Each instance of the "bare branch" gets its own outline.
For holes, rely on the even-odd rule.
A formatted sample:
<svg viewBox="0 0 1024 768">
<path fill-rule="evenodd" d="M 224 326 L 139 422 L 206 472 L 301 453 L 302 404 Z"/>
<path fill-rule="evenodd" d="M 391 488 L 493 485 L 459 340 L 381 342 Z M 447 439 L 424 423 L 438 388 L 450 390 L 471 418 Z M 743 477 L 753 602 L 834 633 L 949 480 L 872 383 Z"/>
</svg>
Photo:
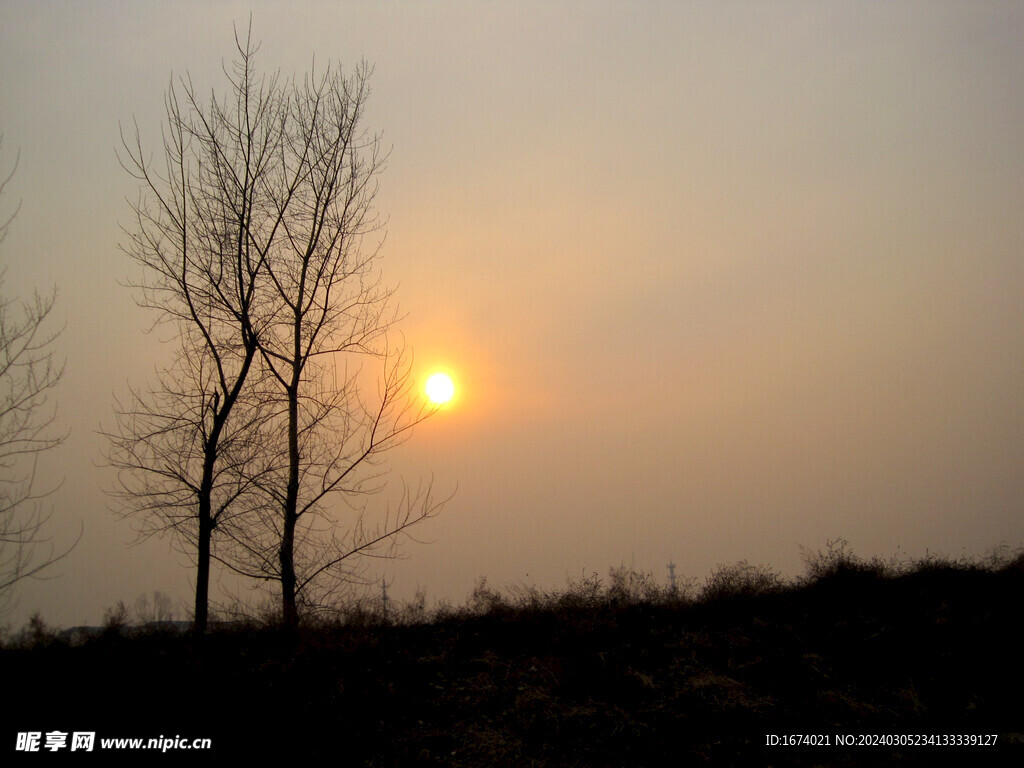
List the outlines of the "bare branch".
<svg viewBox="0 0 1024 768">
<path fill-rule="evenodd" d="M 39 490 L 36 473 L 40 455 L 60 444 L 67 435 L 56 428 L 56 410 L 49 405 L 49 397 L 62 378 L 63 366 L 54 359 L 54 345 L 62 329 L 53 329 L 50 317 L 56 300 L 56 289 L 46 296 L 36 293 L 19 303 L 6 298 L 3 289 L 4 272 L 0 269 L 0 614 L 11 604 L 13 586 L 24 580 L 44 577 L 51 567 L 65 558 L 77 544 L 77 540 L 66 549 L 57 552 L 52 545 L 50 514 L 42 508 L 41 501 L 55 489 Z M 18 209 L 0 222 L 0 243 L 4 239 Z M 0 197 L 6 189 L 14 173 L 14 169 L 0 181 Z"/>
</svg>

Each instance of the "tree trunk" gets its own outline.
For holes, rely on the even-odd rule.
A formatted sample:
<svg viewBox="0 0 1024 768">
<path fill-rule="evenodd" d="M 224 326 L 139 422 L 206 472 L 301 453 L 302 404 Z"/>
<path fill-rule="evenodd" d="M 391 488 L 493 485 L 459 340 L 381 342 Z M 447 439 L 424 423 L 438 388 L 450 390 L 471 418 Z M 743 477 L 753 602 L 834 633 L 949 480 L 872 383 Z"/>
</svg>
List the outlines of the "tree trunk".
<svg viewBox="0 0 1024 768">
<path fill-rule="evenodd" d="M 298 434 L 298 387 L 299 372 L 297 364 L 293 370 L 293 385 L 288 392 L 288 435 L 289 471 L 284 513 L 282 539 L 280 551 L 282 598 L 282 618 L 286 627 L 293 628 L 298 627 L 298 615 L 296 601 L 296 577 L 294 563 L 294 537 L 298 514 L 299 461 Z"/>
<path fill-rule="evenodd" d="M 212 530 L 213 526 L 210 517 L 210 501 L 208 496 L 200 502 L 199 531 L 197 551 L 197 568 L 194 619 L 194 634 L 201 635 L 206 632 L 208 623 L 208 600 L 210 569 L 210 549 Z"/>
<path fill-rule="evenodd" d="M 296 601 L 296 578 L 293 561 L 295 517 L 286 513 L 280 553 L 282 598 L 282 619 L 286 627 L 293 628 L 298 627 L 298 615 Z"/>
</svg>

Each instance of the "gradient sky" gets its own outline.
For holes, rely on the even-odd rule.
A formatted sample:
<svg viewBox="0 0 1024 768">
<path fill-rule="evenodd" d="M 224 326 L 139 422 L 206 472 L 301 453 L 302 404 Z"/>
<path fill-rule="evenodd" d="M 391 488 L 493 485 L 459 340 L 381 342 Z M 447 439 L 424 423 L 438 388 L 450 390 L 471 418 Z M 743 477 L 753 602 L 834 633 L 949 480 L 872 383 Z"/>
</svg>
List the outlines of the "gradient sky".
<svg viewBox="0 0 1024 768">
<path fill-rule="evenodd" d="M 9 622 L 17 627 L 34 610 L 61 626 L 98 622 L 105 606 L 159 589 L 189 604 L 189 562 L 160 539 L 132 547 L 132 526 L 111 514 L 100 427 L 113 425 L 113 398 L 148 382 L 165 349 L 123 286 L 132 265 L 119 249 L 138 187 L 118 164 L 119 127 L 137 119 L 145 144 L 156 150 L 166 86 L 187 71 L 202 91 L 225 86 L 220 67 L 233 56 L 232 21 L 245 26 L 251 8 L 260 69 L 302 74 L 313 61 L 375 65 L 367 124 L 391 150 L 377 205 L 388 221 L 383 268 L 407 315 L 403 328 L 421 368 L 448 365 L 461 385 L 460 401 L 422 428 L 392 462 L 409 481 L 433 473 L 439 493 L 459 489 L 440 517 L 418 531 L 432 543 L 407 547 L 408 559 L 386 568 L 395 595 L 462 600 L 481 575 L 497 586 L 526 582 L 548 587 L 626 562 L 665 579 L 670 558 L 684 575 L 702 579 L 716 563 L 747 559 L 798 574 L 801 551 L 843 536 L 860 555 L 982 554 L 996 545 L 1024 543 L 1024 46 L 1024 7 L 1018 2 L 389 2 L 4 2 L 0 3 L 0 171 L 20 162 L 1 211 L 22 205 L 2 252 L 7 296 L 57 284 L 66 372 L 56 400 L 70 436 L 40 467 L 60 488 L 50 497 L 56 542 L 68 541 L 84 525 L 82 542 L 51 580 L 23 585 Z"/>
</svg>

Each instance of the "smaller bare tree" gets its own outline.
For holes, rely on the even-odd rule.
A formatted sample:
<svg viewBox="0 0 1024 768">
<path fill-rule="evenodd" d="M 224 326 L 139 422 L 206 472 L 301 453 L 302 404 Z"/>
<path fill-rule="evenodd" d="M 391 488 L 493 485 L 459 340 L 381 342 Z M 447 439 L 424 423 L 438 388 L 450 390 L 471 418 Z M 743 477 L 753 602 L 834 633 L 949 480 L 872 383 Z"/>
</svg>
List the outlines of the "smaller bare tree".
<svg viewBox="0 0 1024 768">
<path fill-rule="evenodd" d="M 152 593 L 152 602 L 146 593 L 139 595 L 133 606 L 135 615 L 140 624 L 160 623 L 173 621 L 174 613 L 171 598 L 163 592 L 157 590 Z"/>
<path fill-rule="evenodd" d="M 61 331 L 52 329 L 51 316 L 56 296 L 55 291 L 45 295 L 37 293 L 19 303 L 3 295 L 4 271 L 0 269 L 0 613 L 10 607 L 13 586 L 25 579 L 42 576 L 44 571 L 68 555 L 77 542 L 62 550 L 56 549 L 49 531 L 50 515 L 40 501 L 55 489 L 40 490 L 36 472 L 40 455 L 60 444 L 65 436 L 55 426 L 56 410 L 48 406 L 48 397 L 62 377 L 63 366 L 54 359 L 54 343 Z M 17 210 L 0 221 L 0 244 L 4 240 Z M 5 191 L 17 165 L 0 182 L 0 198 Z"/>
</svg>

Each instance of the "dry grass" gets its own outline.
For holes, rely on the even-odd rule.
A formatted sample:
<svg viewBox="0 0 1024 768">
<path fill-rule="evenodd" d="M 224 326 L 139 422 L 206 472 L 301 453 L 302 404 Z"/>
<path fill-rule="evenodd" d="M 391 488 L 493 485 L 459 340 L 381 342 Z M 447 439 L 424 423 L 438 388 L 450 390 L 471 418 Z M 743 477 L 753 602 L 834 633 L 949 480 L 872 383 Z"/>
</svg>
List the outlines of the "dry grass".
<svg viewBox="0 0 1024 768">
<path fill-rule="evenodd" d="M 21 703 L 10 727 L 23 730 L 76 725 L 83 712 L 112 713 L 102 725 L 110 735 L 143 735 L 159 729 L 215 738 L 222 756 L 323 760 L 355 766 L 554 766 L 768 765 L 781 757 L 763 746 L 764 733 L 896 733 L 943 732 L 1008 734 L 999 750 L 788 751 L 785 765 L 883 765 L 984 764 L 985 758 L 1017 759 L 1024 745 L 1011 739 L 1024 721 L 1024 674 L 1015 633 L 1024 574 L 1019 551 L 999 551 L 978 562 L 929 556 L 913 562 L 862 562 L 840 541 L 808 557 L 806 575 L 788 582 L 769 567 L 744 563 L 718 567 L 698 590 L 692 580 L 672 592 L 648 574 L 619 566 L 605 578 L 583 573 L 559 591 L 521 585 L 500 592 L 481 579 L 464 605 L 427 608 L 424 596 L 383 616 L 370 602 L 308 624 L 296 635 L 243 623 L 228 624 L 201 641 L 186 635 L 110 632 L 72 648 L 38 618 L 0 652 L 0 672 L 11 697 Z"/>
</svg>

